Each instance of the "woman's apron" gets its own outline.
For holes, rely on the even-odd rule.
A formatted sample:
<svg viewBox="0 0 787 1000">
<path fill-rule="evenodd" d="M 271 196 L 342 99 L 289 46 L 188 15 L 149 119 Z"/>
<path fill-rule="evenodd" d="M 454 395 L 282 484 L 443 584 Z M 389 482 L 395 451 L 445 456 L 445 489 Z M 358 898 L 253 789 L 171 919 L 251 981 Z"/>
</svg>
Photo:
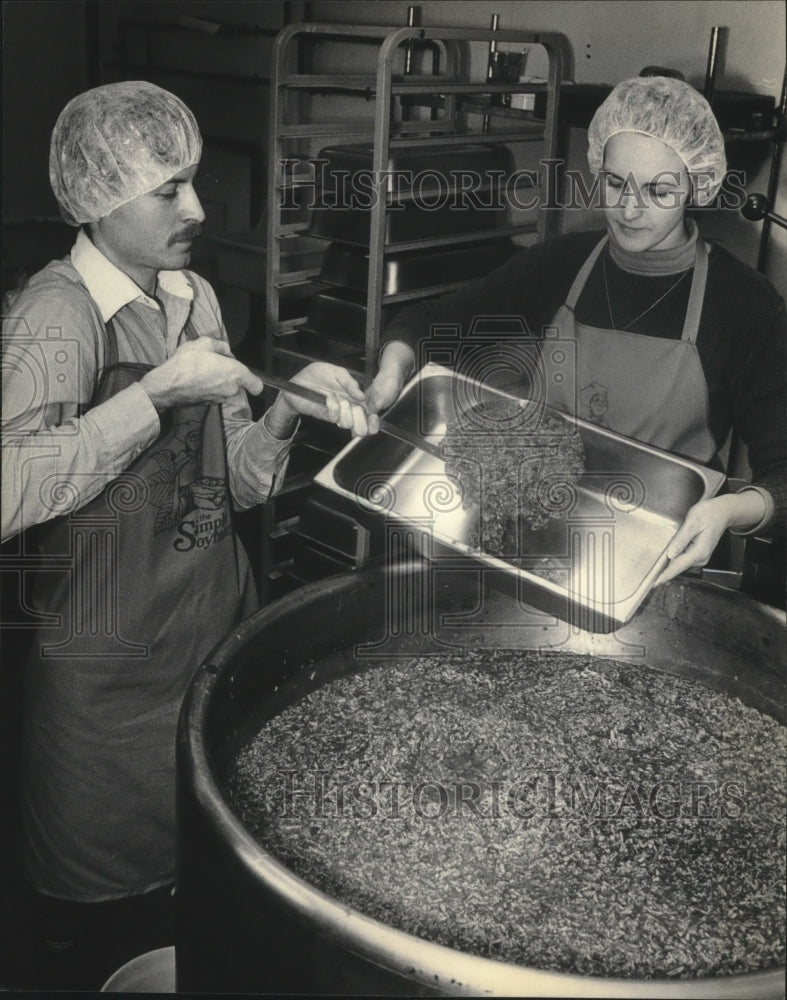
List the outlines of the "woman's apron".
<svg viewBox="0 0 787 1000">
<path fill-rule="evenodd" d="M 542 346 L 545 398 L 550 405 L 640 441 L 709 465 L 718 451 L 709 426 L 707 385 L 696 344 L 707 278 L 708 252 L 703 240 L 698 240 L 690 295 L 681 340 L 676 340 L 589 326 L 576 320 L 575 307 L 587 280 L 609 237 L 605 235 L 580 269 L 566 299 L 553 320 L 552 329 Z"/>
<path fill-rule="evenodd" d="M 211 648 L 256 606 L 248 562 L 233 533 L 220 405 L 202 404 L 177 407 L 162 413 L 159 438 L 89 504 L 36 528 L 35 538 L 48 568 L 38 574 L 34 605 L 61 625 L 38 630 L 26 676 L 22 803 L 26 856 L 34 889 L 66 899 L 92 901 L 134 894 L 171 882 L 174 872 L 175 742 L 179 709 L 189 678 Z M 107 323 L 107 359 L 89 410 L 141 378 L 151 365 L 120 362 L 113 321 Z M 63 482 L 52 491 L 54 499 L 70 487 Z M 181 338 L 195 339 L 189 323 Z"/>
</svg>

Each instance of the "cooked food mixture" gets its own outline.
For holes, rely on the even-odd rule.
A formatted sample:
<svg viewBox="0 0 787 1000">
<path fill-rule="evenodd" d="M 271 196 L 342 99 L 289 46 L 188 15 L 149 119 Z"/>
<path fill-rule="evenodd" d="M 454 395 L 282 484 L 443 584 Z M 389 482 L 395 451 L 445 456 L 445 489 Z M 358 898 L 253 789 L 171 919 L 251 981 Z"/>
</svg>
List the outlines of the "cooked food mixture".
<svg viewBox="0 0 787 1000">
<path fill-rule="evenodd" d="M 575 425 L 568 420 L 542 410 L 528 417 L 517 403 L 507 400 L 484 404 L 449 424 L 442 445 L 447 473 L 459 483 L 465 508 L 481 511 L 469 546 L 494 555 L 518 555 L 518 527 L 522 522 L 534 530 L 542 529 L 551 519 L 565 517 L 571 490 L 585 469 L 585 456 L 581 438 Z"/>
<path fill-rule="evenodd" d="M 613 660 L 553 654 L 481 651 L 458 658 L 421 657 L 343 676 L 319 688 L 267 722 L 234 762 L 226 781 L 229 796 L 247 829 L 273 854 L 317 888 L 389 925 L 465 952 L 532 967 L 588 975 L 642 978 L 726 975 L 765 969 L 785 963 L 785 729 L 773 719 L 699 683 Z"/>
</svg>

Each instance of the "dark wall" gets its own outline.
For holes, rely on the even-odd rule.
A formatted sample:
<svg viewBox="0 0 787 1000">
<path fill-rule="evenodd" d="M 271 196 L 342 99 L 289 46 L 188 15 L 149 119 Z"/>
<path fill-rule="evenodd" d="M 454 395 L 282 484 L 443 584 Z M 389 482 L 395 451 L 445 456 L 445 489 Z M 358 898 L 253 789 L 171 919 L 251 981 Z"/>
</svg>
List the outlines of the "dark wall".
<svg viewBox="0 0 787 1000">
<path fill-rule="evenodd" d="M 58 216 L 57 207 L 48 185 L 48 151 L 50 134 L 58 114 L 66 102 L 87 86 L 86 31 L 86 3 L 81 0 L 3 0 L 3 222 Z"/>
</svg>

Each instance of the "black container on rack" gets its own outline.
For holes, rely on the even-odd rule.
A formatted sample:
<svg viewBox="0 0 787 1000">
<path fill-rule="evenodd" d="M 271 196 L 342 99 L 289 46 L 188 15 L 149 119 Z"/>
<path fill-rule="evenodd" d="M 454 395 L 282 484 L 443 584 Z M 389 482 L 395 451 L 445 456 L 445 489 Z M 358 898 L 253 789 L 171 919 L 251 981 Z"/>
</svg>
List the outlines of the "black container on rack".
<svg viewBox="0 0 787 1000">
<path fill-rule="evenodd" d="M 431 287 L 442 287 L 484 275 L 502 265 L 517 248 L 509 239 L 497 241 L 475 242 L 453 247 L 425 250 L 413 250 L 387 255 L 383 263 L 382 295 L 386 296 L 412 292 Z M 365 294 L 368 286 L 369 256 L 363 249 L 332 242 L 325 253 L 319 277 L 322 282 Z"/>
<path fill-rule="evenodd" d="M 508 216 L 505 198 L 506 183 L 514 171 L 513 157 L 508 147 L 477 144 L 440 150 L 434 147 L 412 147 L 391 153 L 385 170 L 386 224 L 386 243 L 404 242 L 433 236 L 486 231 L 507 224 Z M 308 229 L 312 235 L 360 246 L 370 246 L 371 211 L 376 195 L 372 145 L 359 144 L 324 148 L 320 153 L 319 192 Z"/>
<path fill-rule="evenodd" d="M 306 324 L 308 330 L 328 338 L 363 347 L 365 338 L 367 310 L 366 297 L 359 292 L 337 287 L 317 294 L 310 301 Z M 387 322 L 391 309 L 382 309 L 383 322 Z"/>
</svg>

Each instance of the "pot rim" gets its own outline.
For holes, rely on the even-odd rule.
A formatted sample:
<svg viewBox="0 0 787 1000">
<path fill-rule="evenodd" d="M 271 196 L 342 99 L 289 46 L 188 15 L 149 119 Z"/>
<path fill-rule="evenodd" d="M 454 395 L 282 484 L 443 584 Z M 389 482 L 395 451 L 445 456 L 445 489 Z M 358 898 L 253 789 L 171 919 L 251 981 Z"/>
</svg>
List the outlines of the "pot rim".
<svg viewBox="0 0 787 1000">
<path fill-rule="evenodd" d="M 178 742 L 183 750 L 184 775 L 214 829 L 229 845 L 236 859 L 294 916 L 316 928 L 321 935 L 377 965 L 437 990 L 448 989 L 452 995 L 488 995 L 492 996 L 641 998 L 655 1000 L 750 998 L 754 1000 L 776 1000 L 785 996 L 785 968 L 781 966 L 757 972 L 690 979 L 627 979 L 576 975 L 536 969 L 465 953 L 399 930 L 333 898 L 284 866 L 245 829 L 222 790 L 220 780 L 201 737 L 214 688 L 238 649 L 244 646 L 250 636 L 288 612 L 297 612 L 315 594 L 325 590 L 325 580 L 300 588 L 260 610 L 219 643 L 195 673 L 184 700 L 180 718 Z M 336 593 L 358 585 L 359 576 L 380 572 L 380 566 L 368 570 L 330 578 Z M 772 613 L 773 625 L 784 624 L 785 615 L 742 594 L 735 597 Z M 681 580 L 680 585 L 729 593 L 717 585 L 703 581 Z M 410 565 L 400 568 L 412 572 Z"/>
</svg>

